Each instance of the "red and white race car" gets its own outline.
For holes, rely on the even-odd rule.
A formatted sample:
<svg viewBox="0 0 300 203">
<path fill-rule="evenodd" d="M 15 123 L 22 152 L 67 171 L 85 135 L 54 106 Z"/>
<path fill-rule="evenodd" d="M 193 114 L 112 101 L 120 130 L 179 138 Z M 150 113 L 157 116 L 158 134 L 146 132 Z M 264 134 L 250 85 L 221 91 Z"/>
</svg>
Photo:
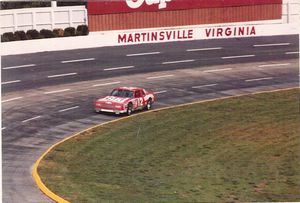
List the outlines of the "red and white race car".
<svg viewBox="0 0 300 203">
<path fill-rule="evenodd" d="M 100 99 L 96 100 L 95 105 L 95 111 L 98 112 L 109 112 L 117 114 L 126 113 L 127 115 L 131 115 L 132 111 L 146 109 L 148 110 L 151 109 L 154 101 L 155 101 L 155 97 L 153 92 L 149 92 L 142 88 L 134 87 L 118 87 L 120 88 L 113 89 L 113 90 L 110 95 Z"/>
</svg>

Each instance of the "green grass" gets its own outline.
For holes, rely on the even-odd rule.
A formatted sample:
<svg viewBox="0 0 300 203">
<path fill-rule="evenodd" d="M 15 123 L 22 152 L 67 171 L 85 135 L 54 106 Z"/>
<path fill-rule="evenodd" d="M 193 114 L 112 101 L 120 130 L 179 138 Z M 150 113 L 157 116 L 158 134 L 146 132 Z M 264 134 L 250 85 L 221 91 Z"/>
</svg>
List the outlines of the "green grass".
<svg viewBox="0 0 300 203">
<path fill-rule="evenodd" d="M 254 201 L 300 201 L 300 138 L 299 89 L 286 91 L 245 96 L 237 98 L 216 101 L 134 116 L 122 121 L 106 125 L 90 132 L 85 133 L 58 146 L 42 161 L 39 167 L 39 173 L 47 187 L 60 196 L 72 202 L 195 202 Z"/>
</svg>

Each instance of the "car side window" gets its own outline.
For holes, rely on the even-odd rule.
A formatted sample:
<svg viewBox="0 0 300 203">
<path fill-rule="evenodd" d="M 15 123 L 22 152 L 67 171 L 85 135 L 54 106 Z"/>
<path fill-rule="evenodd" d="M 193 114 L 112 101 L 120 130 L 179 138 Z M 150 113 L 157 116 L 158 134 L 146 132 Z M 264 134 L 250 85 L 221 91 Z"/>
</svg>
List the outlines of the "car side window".
<svg viewBox="0 0 300 203">
<path fill-rule="evenodd" d="M 136 98 L 141 97 L 141 94 L 139 90 L 138 90 L 136 91 L 135 92 L 135 96 Z"/>
<path fill-rule="evenodd" d="M 131 91 L 125 91 L 125 96 L 123 97 L 129 97 L 129 98 L 133 97 L 133 92 Z"/>
<path fill-rule="evenodd" d="M 113 96 L 117 96 L 118 94 L 118 90 L 113 90 L 110 95 Z"/>
</svg>

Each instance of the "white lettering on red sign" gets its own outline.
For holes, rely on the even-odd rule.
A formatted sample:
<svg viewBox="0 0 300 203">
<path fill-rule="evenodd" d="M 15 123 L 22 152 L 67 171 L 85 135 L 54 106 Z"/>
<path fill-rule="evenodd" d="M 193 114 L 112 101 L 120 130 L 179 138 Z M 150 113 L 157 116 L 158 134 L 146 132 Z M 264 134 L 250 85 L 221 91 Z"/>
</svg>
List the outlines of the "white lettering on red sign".
<svg viewBox="0 0 300 203">
<path fill-rule="evenodd" d="M 126 0 L 127 5 L 131 8 L 134 9 L 139 8 L 145 1 L 146 3 L 146 4 L 150 6 L 150 5 L 157 4 L 159 9 L 163 9 L 167 7 L 167 2 L 169 2 L 172 0 Z"/>
</svg>

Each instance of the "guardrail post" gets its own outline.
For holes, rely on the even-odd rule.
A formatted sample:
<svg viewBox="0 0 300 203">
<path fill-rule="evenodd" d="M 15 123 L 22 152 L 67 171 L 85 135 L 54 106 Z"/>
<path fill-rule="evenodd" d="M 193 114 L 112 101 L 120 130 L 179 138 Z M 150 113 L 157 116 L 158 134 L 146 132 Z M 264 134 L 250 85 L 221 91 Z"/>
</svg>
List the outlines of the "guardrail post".
<svg viewBox="0 0 300 203">
<path fill-rule="evenodd" d="M 73 22 L 71 21 L 73 21 L 72 16 L 72 9 L 68 9 L 69 19 L 69 26 L 72 27 L 73 26 Z"/>
<path fill-rule="evenodd" d="M 51 1 L 51 29 L 53 30 L 55 26 L 55 21 L 54 12 L 54 8 L 58 7 L 57 6 L 57 2 L 55 1 Z"/>
<path fill-rule="evenodd" d="M 15 32 L 18 28 L 17 14 L 14 10 L 13 14 L 13 18 L 14 26 L 13 30 L 14 29 L 13 31 Z"/>
<path fill-rule="evenodd" d="M 55 20 L 54 13 L 54 9 L 51 9 L 51 29 L 53 30 L 55 26 Z"/>
<path fill-rule="evenodd" d="M 57 2 L 55 1 L 51 1 L 51 7 L 57 7 Z"/>
<path fill-rule="evenodd" d="M 287 2 L 286 4 L 287 14 L 287 24 L 291 23 L 290 22 L 290 5 L 289 4 L 291 3 Z"/>
<path fill-rule="evenodd" d="M 34 11 L 32 11 L 32 29 L 36 29 L 36 12 Z"/>
<path fill-rule="evenodd" d="M 87 9 L 84 9 L 84 21 L 85 25 L 88 25 L 88 14 Z"/>
</svg>

